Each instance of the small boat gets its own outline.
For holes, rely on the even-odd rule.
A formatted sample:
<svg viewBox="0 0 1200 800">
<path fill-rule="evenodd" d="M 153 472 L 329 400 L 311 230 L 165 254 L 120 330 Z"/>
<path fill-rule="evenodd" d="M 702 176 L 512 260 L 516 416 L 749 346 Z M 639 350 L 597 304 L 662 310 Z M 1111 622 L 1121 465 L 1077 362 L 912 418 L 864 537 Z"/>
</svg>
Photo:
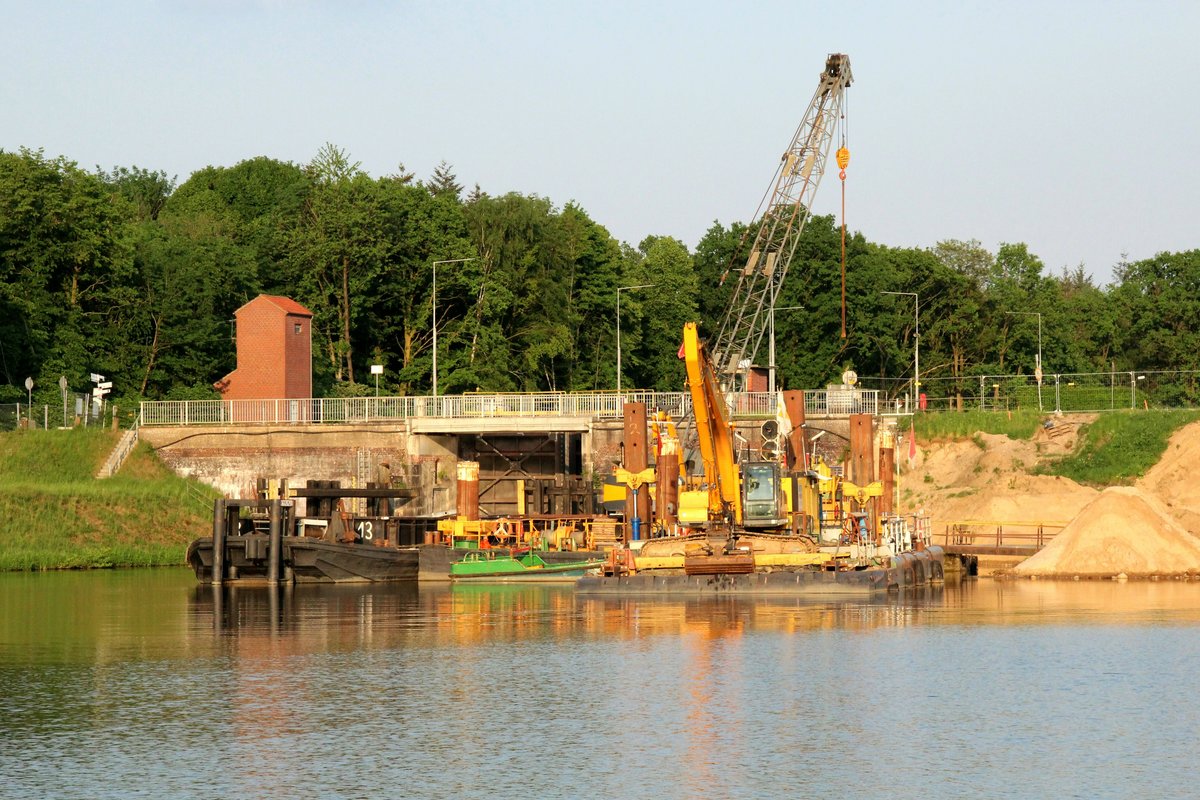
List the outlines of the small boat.
<svg viewBox="0 0 1200 800">
<path fill-rule="evenodd" d="M 462 560 L 450 566 L 451 580 L 468 580 L 480 582 L 572 582 L 591 571 L 597 570 L 604 562 L 598 559 L 572 562 L 550 563 L 533 551 L 510 554 L 500 554 L 482 550 L 468 552 Z"/>
</svg>

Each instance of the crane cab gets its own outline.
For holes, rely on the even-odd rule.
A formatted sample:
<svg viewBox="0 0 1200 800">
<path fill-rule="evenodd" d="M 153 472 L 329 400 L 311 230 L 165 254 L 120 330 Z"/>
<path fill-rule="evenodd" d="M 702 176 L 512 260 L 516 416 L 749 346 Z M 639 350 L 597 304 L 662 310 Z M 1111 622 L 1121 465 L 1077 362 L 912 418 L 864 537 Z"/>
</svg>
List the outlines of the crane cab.
<svg viewBox="0 0 1200 800">
<path fill-rule="evenodd" d="M 754 529 L 783 528 L 788 525 L 787 510 L 779 463 L 770 461 L 750 461 L 741 463 L 742 524 L 747 528 Z"/>
</svg>

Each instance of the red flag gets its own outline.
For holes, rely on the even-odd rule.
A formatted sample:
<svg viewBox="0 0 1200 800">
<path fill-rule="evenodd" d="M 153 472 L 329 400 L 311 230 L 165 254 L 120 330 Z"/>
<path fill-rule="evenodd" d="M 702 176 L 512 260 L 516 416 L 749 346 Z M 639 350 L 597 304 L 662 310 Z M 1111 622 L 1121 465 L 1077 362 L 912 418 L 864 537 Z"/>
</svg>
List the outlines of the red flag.
<svg viewBox="0 0 1200 800">
<path fill-rule="evenodd" d="M 915 433 L 910 433 L 909 451 L 908 456 L 909 460 L 911 461 L 915 459 L 916 454 Z"/>
<path fill-rule="evenodd" d="M 685 358 L 685 351 L 684 344 L 682 341 L 676 357 L 682 360 Z"/>
</svg>

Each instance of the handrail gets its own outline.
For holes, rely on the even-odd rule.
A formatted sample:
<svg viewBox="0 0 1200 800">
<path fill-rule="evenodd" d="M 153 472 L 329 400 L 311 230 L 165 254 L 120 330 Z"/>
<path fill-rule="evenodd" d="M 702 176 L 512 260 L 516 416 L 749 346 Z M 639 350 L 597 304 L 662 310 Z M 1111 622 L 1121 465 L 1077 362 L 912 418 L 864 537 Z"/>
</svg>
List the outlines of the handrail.
<svg viewBox="0 0 1200 800">
<path fill-rule="evenodd" d="M 946 522 L 942 536 L 942 547 L 962 546 L 1005 547 L 1028 547 L 1034 550 L 1040 550 L 1062 530 L 1069 523 L 1056 521 L 959 520 Z M 1006 531 L 1006 528 L 1028 528 L 1033 530 L 1029 533 Z M 994 531 L 974 531 L 970 528 L 993 527 Z M 987 539 L 987 543 L 977 544 L 977 539 Z M 1052 533 L 1046 529 L 1056 529 Z"/>
<path fill-rule="evenodd" d="M 97 475 L 98 478 L 108 478 L 115 474 L 120 468 L 128 456 L 136 446 L 139 440 L 139 427 L 140 415 L 134 421 L 132 426 L 124 431 L 118 443 L 110 453 Z"/>
</svg>

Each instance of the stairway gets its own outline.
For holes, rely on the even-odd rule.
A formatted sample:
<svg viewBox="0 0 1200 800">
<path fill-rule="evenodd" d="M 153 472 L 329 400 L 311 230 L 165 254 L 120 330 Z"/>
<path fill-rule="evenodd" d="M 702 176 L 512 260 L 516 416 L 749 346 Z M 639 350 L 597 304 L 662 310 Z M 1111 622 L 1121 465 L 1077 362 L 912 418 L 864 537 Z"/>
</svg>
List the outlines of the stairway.
<svg viewBox="0 0 1200 800">
<path fill-rule="evenodd" d="M 132 452 L 138 441 L 138 428 L 136 425 L 125 431 L 117 444 L 107 457 L 104 463 L 94 476 L 98 479 L 102 479 L 110 477 L 118 471 L 127 457 Z"/>
</svg>

